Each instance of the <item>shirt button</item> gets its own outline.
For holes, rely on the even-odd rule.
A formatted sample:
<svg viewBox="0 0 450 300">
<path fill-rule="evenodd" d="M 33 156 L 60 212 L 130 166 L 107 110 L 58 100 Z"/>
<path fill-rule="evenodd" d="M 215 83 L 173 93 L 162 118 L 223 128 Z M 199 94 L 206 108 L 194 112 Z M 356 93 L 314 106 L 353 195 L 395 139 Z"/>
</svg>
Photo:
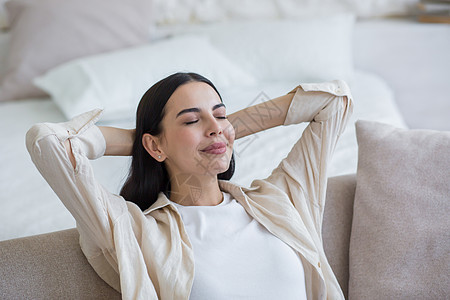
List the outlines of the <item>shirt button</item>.
<svg viewBox="0 0 450 300">
<path fill-rule="evenodd" d="M 318 267 L 320 268 L 321 267 L 321 263 L 319 261 L 318 263 Z"/>
</svg>

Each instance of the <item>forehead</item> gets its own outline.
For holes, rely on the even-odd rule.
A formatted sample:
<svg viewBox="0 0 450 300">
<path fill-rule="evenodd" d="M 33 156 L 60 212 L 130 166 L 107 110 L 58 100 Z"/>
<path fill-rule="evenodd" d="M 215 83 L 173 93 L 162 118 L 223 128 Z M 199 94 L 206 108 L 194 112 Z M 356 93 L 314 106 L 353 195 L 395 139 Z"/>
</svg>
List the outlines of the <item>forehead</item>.
<svg viewBox="0 0 450 300">
<path fill-rule="evenodd" d="M 166 113 L 177 113 L 183 109 L 196 107 L 201 108 L 210 108 L 216 104 L 221 103 L 220 97 L 212 87 L 206 83 L 202 82 L 189 82 L 178 87 L 169 99 L 166 105 Z"/>
</svg>

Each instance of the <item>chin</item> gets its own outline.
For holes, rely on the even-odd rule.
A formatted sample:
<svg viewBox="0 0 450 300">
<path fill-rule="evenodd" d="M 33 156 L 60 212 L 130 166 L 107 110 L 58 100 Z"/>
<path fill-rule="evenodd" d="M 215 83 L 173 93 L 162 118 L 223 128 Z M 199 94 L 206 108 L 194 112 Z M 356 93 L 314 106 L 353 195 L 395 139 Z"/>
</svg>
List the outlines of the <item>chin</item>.
<svg viewBox="0 0 450 300">
<path fill-rule="evenodd" d="M 225 166 L 221 168 L 218 168 L 210 171 L 211 174 L 213 174 L 217 175 L 223 173 L 227 171 L 229 167 L 229 165 Z"/>
<path fill-rule="evenodd" d="M 219 174 L 223 173 L 227 171 L 229 167 L 229 162 L 228 164 L 219 166 L 214 167 L 216 168 L 211 169 L 208 171 L 209 173 L 217 176 Z"/>
<path fill-rule="evenodd" d="M 225 172 L 229 169 L 232 155 L 233 154 L 228 154 L 228 153 L 220 158 L 219 158 L 208 160 L 203 159 L 201 163 L 196 165 L 195 167 L 201 175 L 206 175 L 208 174 L 213 175 L 217 175 Z M 204 166 L 199 169 L 199 165 Z"/>
</svg>

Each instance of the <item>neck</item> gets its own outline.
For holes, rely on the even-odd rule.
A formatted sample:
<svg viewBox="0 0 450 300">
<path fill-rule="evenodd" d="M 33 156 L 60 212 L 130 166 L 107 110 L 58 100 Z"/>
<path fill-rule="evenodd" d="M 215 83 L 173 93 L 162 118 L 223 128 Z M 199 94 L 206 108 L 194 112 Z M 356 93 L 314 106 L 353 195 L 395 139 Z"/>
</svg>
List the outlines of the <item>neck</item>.
<svg viewBox="0 0 450 300">
<path fill-rule="evenodd" d="M 206 176 L 187 174 L 180 174 L 171 177 L 171 187 L 170 200 L 184 206 L 214 206 L 220 204 L 223 199 L 223 195 L 219 187 L 217 177 Z"/>
</svg>

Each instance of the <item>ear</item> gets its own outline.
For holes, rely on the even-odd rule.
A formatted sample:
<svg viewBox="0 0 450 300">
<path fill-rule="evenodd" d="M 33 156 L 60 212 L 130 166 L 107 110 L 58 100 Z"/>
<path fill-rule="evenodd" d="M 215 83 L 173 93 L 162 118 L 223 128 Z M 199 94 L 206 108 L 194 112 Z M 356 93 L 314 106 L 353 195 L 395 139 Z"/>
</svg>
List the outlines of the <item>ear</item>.
<svg viewBox="0 0 450 300">
<path fill-rule="evenodd" d="M 164 161 L 166 157 L 164 153 L 160 147 L 160 143 L 159 138 L 152 135 L 148 133 L 145 133 L 142 137 L 142 143 L 147 152 L 156 160 L 159 162 L 163 162 Z"/>
</svg>

